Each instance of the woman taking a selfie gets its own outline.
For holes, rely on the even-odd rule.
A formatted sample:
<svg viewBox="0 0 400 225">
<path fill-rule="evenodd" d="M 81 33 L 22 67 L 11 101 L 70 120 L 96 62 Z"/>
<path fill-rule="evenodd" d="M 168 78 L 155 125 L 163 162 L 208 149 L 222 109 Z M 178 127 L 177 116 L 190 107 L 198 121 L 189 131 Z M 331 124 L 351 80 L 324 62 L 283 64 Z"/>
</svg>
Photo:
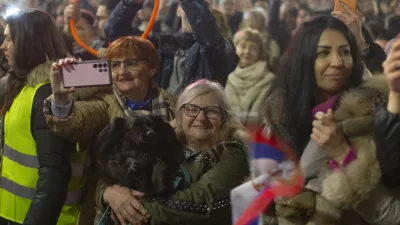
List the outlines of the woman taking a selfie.
<svg viewBox="0 0 400 225">
<path fill-rule="evenodd" d="M 63 40 L 52 18 L 42 11 L 30 9 L 21 11 L 8 17 L 4 33 L 5 39 L 1 46 L 10 67 L 5 94 L 5 101 L 1 111 L 4 120 L 2 146 L 3 150 L 0 192 L 0 224 L 59 225 L 68 225 L 75 224 L 80 208 L 81 189 L 84 185 L 83 172 L 86 154 L 77 152 L 75 143 L 61 138 L 48 128 L 42 109 L 43 102 L 51 92 L 49 72 L 52 62 L 65 57 L 67 53 Z"/>
<path fill-rule="evenodd" d="M 134 114 L 156 115 L 161 117 L 166 121 L 172 121 L 174 117 L 173 112 L 175 100 L 169 93 L 155 85 L 151 80 L 159 67 L 160 61 L 157 51 L 149 41 L 139 37 L 127 36 L 114 41 L 109 47 L 108 52 L 108 58 L 110 62 L 113 84 L 111 87 L 107 86 L 99 87 L 81 88 L 77 88 L 75 93 L 75 88 L 66 89 L 63 85 L 62 69 L 72 63 L 76 63 L 76 60 L 67 58 L 53 64 L 51 71 L 51 80 L 53 95 L 46 100 L 44 106 L 44 111 L 50 128 L 59 135 L 71 141 L 79 142 L 82 148 L 86 148 L 87 144 L 113 119 L 119 117 L 125 117 Z M 85 225 L 93 222 L 95 211 L 94 193 L 96 188 L 96 176 L 91 176 L 87 189 L 89 190 L 83 205 L 80 220 Z"/>
<path fill-rule="evenodd" d="M 75 92 L 75 88 L 64 88 L 62 74 L 62 68 L 77 62 L 75 59 L 67 58 L 53 64 L 51 71 L 51 79 L 53 94 L 45 103 L 45 114 L 48 120 L 50 127 L 58 134 L 70 140 L 86 143 L 94 137 L 113 119 L 117 117 L 124 117 L 133 114 L 141 114 L 161 116 L 166 121 L 172 121 L 173 117 L 173 113 L 172 108 L 175 102 L 172 96 L 168 94 L 165 90 L 161 89 L 151 81 L 159 67 L 159 57 L 157 52 L 153 45 L 147 40 L 137 37 L 129 36 L 118 39 L 111 44 L 108 50 L 108 57 L 112 74 L 113 86 L 93 87 L 87 91 L 77 91 L 75 98 L 72 93 Z"/>
</svg>

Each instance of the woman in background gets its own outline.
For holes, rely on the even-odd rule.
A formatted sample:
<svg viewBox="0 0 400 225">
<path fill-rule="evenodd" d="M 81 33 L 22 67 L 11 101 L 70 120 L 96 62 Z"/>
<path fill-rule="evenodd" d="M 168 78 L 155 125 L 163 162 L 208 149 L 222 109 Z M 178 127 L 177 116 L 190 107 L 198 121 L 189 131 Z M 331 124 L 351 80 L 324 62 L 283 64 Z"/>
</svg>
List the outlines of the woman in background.
<svg viewBox="0 0 400 225">
<path fill-rule="evenodd" d="M 274 75 L 268 65 L 264 58 L 264 48 L 262 35 L 259 31 L 249 28 L 240 31 L 236 34 L 233 40 L 238 55 L 240 59 L 239 63 L 235 70 L 228 76 L 228 80 L 225 89 L 226 94 L 233 111 L 238 114 L 243 125 L 258 125 L 262 124 L 261 112 L 264 106 L 264 100 L 274 77 Z"/>
</svg>

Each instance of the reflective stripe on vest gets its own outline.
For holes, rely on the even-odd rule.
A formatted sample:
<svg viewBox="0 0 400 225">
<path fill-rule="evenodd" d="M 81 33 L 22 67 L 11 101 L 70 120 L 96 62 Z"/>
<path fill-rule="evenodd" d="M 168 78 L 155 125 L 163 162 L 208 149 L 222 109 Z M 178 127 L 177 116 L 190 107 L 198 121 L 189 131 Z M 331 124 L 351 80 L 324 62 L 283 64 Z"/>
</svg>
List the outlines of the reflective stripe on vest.
<svg viewBox="0 0 400 225">
<path fill-rule="evenodd" d="M 6 145 L 4 147 L 4 151 L 3 156 L 7 157 L 11 160 L 16 162 L 23 166 L 33 168 L 39 168 L 39 164 L 36 156 L 29 155 L 21 153 L 13 149 L 10 146 Z M 85 165 L 83 164 L 75 163 L 71 163 L 71 168 L 72 176 L 83 176 L 84 171 L 85 169 Z"/>
<path fill-rule="evenodd" d="M 37 90 L 45 84 L 40 84 L 34 87 L 25 86 L 14 100 L 10 109 L 6 114 L 4 118 L 4 150 L 0 182 L 0 216 L 8 220 L 22 224 L 28 211 L 32 200 L 35 194 L 36 186 L 39 176 L 38 170 L 39 166 L 36 149 L 36 143 L 31 131 L 31 115 L 34 97 Z M 79 202 L 81 197 L 81 189 L 85 186 L 84 172 L 87 152 L 76 152 L 70 154 L 72 176 L 69 184 L 67 197 L 58 220 L 57 225 L 74 225 L 78 216 L 80 208 Z"/>
<path fill-rule="evenodd" d="M 2 177 L 1 176 L 1 180 L 0 187 L 15 195 L 17 195 L 23 198 L 29 199 L 32 200 L 34 196 L 35 192 L 35 189 L 22 186 L 6 178 Z M 67 194 L 67 198 L 65 202 L 66 205 L 78 204 L 81 198 L 81 191 L 77 191 L 75 192 L 68 192 Z"/>
</svg>

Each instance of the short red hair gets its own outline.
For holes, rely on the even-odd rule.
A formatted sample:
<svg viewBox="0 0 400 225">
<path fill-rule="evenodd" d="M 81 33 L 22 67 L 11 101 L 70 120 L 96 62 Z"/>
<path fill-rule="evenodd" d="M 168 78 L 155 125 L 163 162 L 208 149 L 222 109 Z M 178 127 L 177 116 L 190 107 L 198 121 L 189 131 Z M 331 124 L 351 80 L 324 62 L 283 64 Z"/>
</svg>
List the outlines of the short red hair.
<svg viewBox="0 0 400 225">
<path fill-rule="evenodd" d="M 132 36 L 125 36 L 118 39 L 111 43 L 107 51 L 107 58 L 111 61 L 119 57 L 124 57 L 131 58 L 133 57 L 146 60 L 151 68 L 158 70 L 160 63 L 160 58 L 157 51 L 154 46 L 149 40 L 138 37 Z"/>
</svg>

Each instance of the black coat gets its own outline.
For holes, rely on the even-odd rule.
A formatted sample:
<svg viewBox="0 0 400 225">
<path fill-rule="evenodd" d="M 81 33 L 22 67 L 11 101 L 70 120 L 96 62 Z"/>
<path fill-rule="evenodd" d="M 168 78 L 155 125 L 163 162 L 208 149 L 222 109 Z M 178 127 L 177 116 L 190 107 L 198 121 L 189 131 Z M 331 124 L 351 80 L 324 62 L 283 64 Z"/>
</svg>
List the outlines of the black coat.
<svg viewBox="0 0 400 225">
<path fill-rule="evenodd" d="M 224 38 L 220 33 L 213 15 L 203 1 L 189 0 L 185 0 L 180 3 L 182 8 L 186 13 L 188 20 L 192 27 L 193 33 L 188 33 L 162 34 L 150 36 L 149 39 L 154 45 L 158 51 L 161 59 L 160 71 L 155 78 L 155 82 L 164 89 L 168 88 L 169 83 L 173 70 L 173 63 L 175 54 L 178 49 L 186 50 L 184 87 L 193 82 L 200 79 L 205 79 L 217 81 L 223 85 L 225 85 L 229 74 L 236 68 L 239 58 L 236 53 L 233 43 Z M 105 31 L 110 42 L 120 37 L 129 35 L 140 36 L 142 32 L 136 28 L 129 28 L 134 17 L 142 6 L 125 1 L 120 2 L 114 10 L 105 27 Z"/>
<path fill-rule="evenodd" d="M 383 180 L 385 184 L 391 187 L 400 187 L 400 114 L 393 114 L 388 112 L 386 108 L 378 108 L 375 119 L 376 133 L 377 149 L 378 149 L 377 153 L 378 161 L 379 161 L 383 176 Z"/>
</svg>

